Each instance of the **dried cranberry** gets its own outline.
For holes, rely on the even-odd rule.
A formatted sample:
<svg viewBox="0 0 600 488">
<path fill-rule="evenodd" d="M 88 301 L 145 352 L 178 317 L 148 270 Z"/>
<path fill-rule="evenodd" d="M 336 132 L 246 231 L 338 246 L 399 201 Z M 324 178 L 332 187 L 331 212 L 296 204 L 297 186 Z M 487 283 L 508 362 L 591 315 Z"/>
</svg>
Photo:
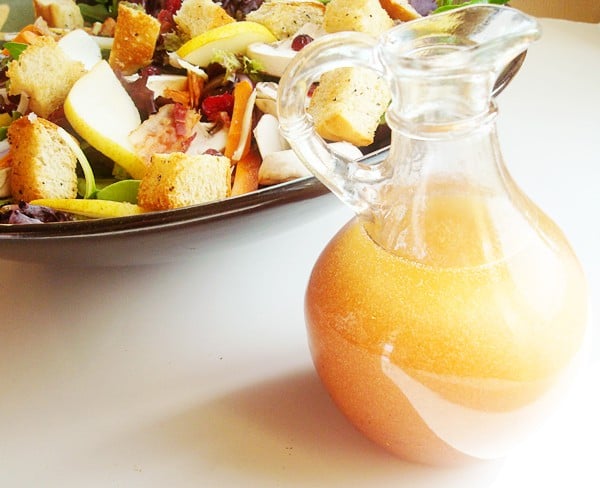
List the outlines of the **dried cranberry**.
<svg viewBox="0 0 600 488">
<path fill-rule="evenodd" d="M 175 30 L 176 26 L 174 19 L 175 14 L 181 7 L 181 0 L 168 0 L 164 8 L 156 13 L 156 17 L 161 24 L 161 32 L 164 33 Z"/>
<path fill-rule="evenodd" d="M 159 31 L 163 34 L 174 30 L 176 25 L 173 13 L 166 10 L 161 10 L 156 17 L 159 22 L 161 26 Z"/>
<path fill-rule="evenodd" d="M 312 42 L 314 39 L 310 36 L 306 34 L 300 34 L 296 36 L 295 36 L 292 41 L 291 48 L 295 51 L 299 51 Z"/>
<path fill-rule="evenodd" d="M 201 104 L 201 111 L 209 120 L 213 120 L 218 113 L 225 112 L 231 115 L 234 103 L 234 97 L 230 92 L 217 95 L 209 96 L 204 99 Z"/>
<path fill-rule="evenodd" d="M 182 0 L 166 0 L 164 9 L 171 11 L 173 13 L 175 13 L 181 8 L 182 4 Z"/>
</svg>

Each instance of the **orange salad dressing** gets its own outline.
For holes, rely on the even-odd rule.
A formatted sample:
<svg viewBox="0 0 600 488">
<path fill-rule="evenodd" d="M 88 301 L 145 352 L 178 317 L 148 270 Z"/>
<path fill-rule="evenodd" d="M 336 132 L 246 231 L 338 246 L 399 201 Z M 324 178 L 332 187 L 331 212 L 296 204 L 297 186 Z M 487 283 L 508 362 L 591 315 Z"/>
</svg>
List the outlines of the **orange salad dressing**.
<svg viewBox="0 0 600 488">
<path fill-rule="evenodd" d="M 432 464 L 452 464 L 470 459 L 497 457 L 523 433 L 551 399 L 581 347 L 586 322 L 587 304 L 583 274 L 563 235 L 553 222 L 534 209 L 529 216 L 537 220 L 532 230 L 522 232 L 517 224 L 512 230 L 511 245 L 494 238 L 481 240 L 503 209 L 466 193 L 440 191 L 431 196 L 427 207 L 419 212 L 420 231 L 412 235 L 426 251 L 416 262 L 378 246 L 368 234 L 379 231 L 355 218 L 332 239 L 315 265 L 306 293 L 306 313 L 311 351 L 318 372 L 331 397 L 349 419 L 368 437 L 404 458 Z M 415 213 L 408 210 L 406 226 Z"/>
</svg>

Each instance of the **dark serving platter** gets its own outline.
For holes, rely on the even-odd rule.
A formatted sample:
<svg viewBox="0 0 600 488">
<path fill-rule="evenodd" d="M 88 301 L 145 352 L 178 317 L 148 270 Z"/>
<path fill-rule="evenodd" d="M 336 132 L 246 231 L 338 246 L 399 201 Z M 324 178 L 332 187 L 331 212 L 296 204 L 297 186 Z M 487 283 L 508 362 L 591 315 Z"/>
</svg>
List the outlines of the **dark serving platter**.
<svg viewBox="0 0 600 488">
<path fill-rule="evenodd" d="M 331 207 L 336 199 L 316 177 L 306 177 L 258 190 L 248 194 L 215 202 L 183 208 L 124 217 L 39 224 L 0 224 L 0 258 L 24 262 L 61 263 L 68 265 L 137 265 L 171 261 L 195 254 L 204 246 L 241 243 L 243 236 L 263 239 L 296 226 L 324 212 L 324 207 Z M 11 8 L 11 14 L 4 30 L 15 30 L 26 22 L 18 19 L 30 19 L 32 15 L 30 2 L 13 0 L 6 2 Z M 495 88 L 495 94 L 499 94 L 519 70 L 525 57 L 523 52 L 499 75 Z M 382 148 L 363 157 L 364 164 L 378 163 L 387 155 L 389 137 Z"/>
</svg>

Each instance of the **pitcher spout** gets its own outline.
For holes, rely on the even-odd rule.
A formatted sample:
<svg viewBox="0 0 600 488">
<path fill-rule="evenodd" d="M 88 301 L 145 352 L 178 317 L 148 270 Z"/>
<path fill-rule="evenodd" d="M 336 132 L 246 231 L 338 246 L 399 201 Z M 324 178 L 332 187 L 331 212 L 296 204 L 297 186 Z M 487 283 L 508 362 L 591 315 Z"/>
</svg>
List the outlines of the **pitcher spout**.
<svg viewBox="0 0 600 488">
<path fill-rule="evenodd" d="M 491 100 L 505 87 L 522 63 L 525 51 L 541 34 L 540 25 L 535 19 L 513 8 L 495 5 L 476 5 L 456 9 L 441 15 L 436 15 L 400 25 L 384 34 L 379 46 L 378 54 L 387 74 L 393 95 L 393 104 L 388 112 L 393 119 L 444 124 L 481 115 L 489 110 Z"/>
<path fill-rule="evenodd" d="M 384 57 L 391 61 L 400 62 L 408 68 L 415 69 L 429 68 L 435 71 L 446 69 L 459 68 L 464 65 L 479 64 L 498 73 L 514 58 L 541 36 L 541 26 L 536 19 L 512 7 L 490 4 L 481 4 L 458 8 L 445 13 L 422 18 L 418 20 L 401 24 L 385 33 L 380 43 Z"/>
</svg>

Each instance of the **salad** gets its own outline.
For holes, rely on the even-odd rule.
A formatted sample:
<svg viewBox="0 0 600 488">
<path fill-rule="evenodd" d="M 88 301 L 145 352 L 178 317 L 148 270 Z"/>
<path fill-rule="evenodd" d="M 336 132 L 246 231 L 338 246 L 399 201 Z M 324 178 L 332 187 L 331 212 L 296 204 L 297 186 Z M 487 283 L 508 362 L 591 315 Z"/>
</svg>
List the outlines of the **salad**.
<svg viewBox="0 0 600 488">
<path fill-rule="evenodd" d="M 345 8 L 353 8 L 352 0 L 224 0 L 218 4 L 210 0 L 109 0 L 63 1 L 33 0 L 36 18 L 17 33 L 3 33 L 0 60 L 0 224 L 36 223 L 123 216 L 188 206 L 237 196 L 308 175 L 307 171 L 279 135 L 276 110 L 277 82 L 292 57 L 314 39 L 331 31 L 324 27 L 325 12 L 336 4 L 345 3 Z M 506 3 L 506 0 L 457 2 L 448 0 L 366 0 L 363 9 L 378 8 L 391 24 L 471 3 Z M 379 124 L 367 144 L 332 140 L 339 151 L 354 159 L 387 143 L 386 126 Z"/>
</svg>

